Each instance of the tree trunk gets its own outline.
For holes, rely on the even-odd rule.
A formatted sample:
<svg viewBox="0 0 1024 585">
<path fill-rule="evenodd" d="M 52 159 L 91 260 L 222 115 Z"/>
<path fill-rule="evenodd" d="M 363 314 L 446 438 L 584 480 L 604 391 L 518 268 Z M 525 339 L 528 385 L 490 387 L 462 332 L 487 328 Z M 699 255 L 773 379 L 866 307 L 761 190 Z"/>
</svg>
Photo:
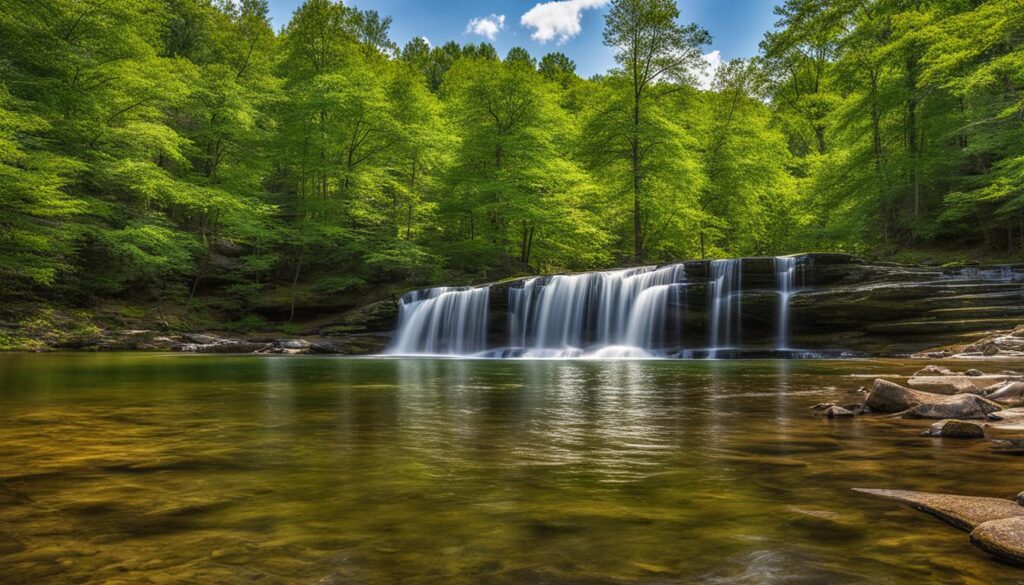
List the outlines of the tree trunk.
<svg viewBox="0 0 1024 585">
<path fill-rule="evenodd" d="M 294 318 L 296 301 L 297 285 L 299 279 L 305 250 L 303 249 L 300 253 L 295 269 L 292 282 L 290 304 L 290 313 L 288 321 L 290 324 Z"/>
<path fill-rule="evenodd" d="M 631 144 L 631 161 L 633 204 L 634 260 L 638 263 L 642 263 L 644 256 L 644 247 L 642 225 L 640 159 L 639 137 L 640 117 L 640 95 L 635 92 L 634 97 L 633 120 L 633 134 Z"/>
<path fill-rule="evenodd" d="M 906 80 L 908 95 L 906 129 L 906 137 L 910 162 L 910 181 L 913 191 L 914 219 L 918 217 L 920 209 L 920 189 L 918 171 L 917 108 L 918 102 L 916 94 L 917 90 L 916 83 L 916 58 L 908 58 L 906 62 Z"/>
</svg>

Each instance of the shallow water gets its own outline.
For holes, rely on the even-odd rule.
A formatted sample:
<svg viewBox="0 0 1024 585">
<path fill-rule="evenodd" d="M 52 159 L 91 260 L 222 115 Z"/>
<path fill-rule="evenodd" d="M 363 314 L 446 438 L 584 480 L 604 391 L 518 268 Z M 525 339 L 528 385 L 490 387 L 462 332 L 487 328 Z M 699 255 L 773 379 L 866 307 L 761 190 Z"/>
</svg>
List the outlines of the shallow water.
<svg viewBox="0 0 1024 585">
<path fill-rule="evenodd" d="M 968 543 L 967 535 L 917 512 L 854 494 L 850 487 L 919 489 L 1008 497 L 1024 489 L 1024 459 L 990 454 L 985 443 L 919 437 L 927 422 L 869 418 L 829 421 L 811 416 L 808 405 L 851 398 L 873 375 L 911 373 L 922 363 L 891 361 L 569 361 L 366 359 L 283 356 L 195 356 L 127 354 L 0 355 L 0 583 L 307 583 L 311 584 L 410 583 L 962 584 L 1024 584 L 1024 571 L 995 563 Z M 1021 362 L 970 363 L 989 370 L 1024 367 Z"/>
</svg>

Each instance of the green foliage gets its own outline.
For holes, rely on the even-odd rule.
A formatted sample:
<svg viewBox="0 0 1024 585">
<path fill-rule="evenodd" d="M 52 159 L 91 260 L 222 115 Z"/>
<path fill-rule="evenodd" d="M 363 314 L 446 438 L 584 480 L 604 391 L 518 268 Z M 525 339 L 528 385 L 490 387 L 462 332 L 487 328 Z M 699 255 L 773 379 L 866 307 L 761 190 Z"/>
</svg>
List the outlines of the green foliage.
<svg viewBox="0 0 1024 585">
<path fill-rule="evenodd" d="M 914 257 L 930 246 L 948 249 L 935 257 L 970 257 L 950 248 L 969 247 L 1009 256 L 1024 251 L 1024 22 L 1019 1 L 788 0 L 778 7 L 779 25 L 765 36 L 759 58 L 722 65 L 709 88 L 696 87 L 708 34 L 696 25 L 682 25 L 673 0 L 614 0 L 603 33 L 618 66 L 607 75 L 581 80 L 571 59 L 556 51 L 537 59 L 518 46 L 501 59 L 489 43 L 432 46 L 416 37 L 400 49 L 389 38 L 390 17 L 331 0 L 306 0 L 279 33 L 270 25 L 266 0 L 46 0 L 14 0 L 0 15 L 0 298 L 90 304 L 102 299 L 176 304 L 181 322 L 207 324 L 224 315 L 241 328 L 266 326 L 318 306 L 342 306 L 408 286 L 691 258 L 827 250 Z M 0 346 L 22 343 L 6 332 Z"/>
</svg>

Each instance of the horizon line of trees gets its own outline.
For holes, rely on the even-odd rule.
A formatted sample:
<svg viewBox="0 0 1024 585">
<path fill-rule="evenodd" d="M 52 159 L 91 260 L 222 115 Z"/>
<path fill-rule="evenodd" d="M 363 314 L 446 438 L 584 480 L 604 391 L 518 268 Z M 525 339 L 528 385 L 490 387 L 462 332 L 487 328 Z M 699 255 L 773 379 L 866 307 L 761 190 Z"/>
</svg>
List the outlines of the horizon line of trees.
<svg viewBox="0 0 1024 585">
<path fill-rule="evenodd" d="M 293 317 L 297 302 L 364 296 L 393 283 L 421 284 L 718 256 L 771 255 L 813 250 L 882 255 L 908 247 L 956 245 L 1024 255 L 1024 13 L 1018 0 L 788 0 L 778 8 L 779 26 L 764 36 L 759 57 L 722 64 L 707 91 L 696 85 L 710 35 L 696 24 L 681 25 L 674 0 L 614 0 L 606 18 L 603 42 L 615 52 L 616 69 L 587 80 L 576 75 L 574 62 L 558 51 L 536 59 L 519 46 L 501 58 L 489 43 L 431 46 L 420 37 L 399 48 L 389 37 L 391 18 L 331 0 L 306 0 L 278 33 L 270 25 L 266 0 L 14 0 L 0 18 L 0 297 L 88 303 L 100 298 L 141 298 L 192 303 L 199 297 L 237 316 L 272 305 Z"/>
</svg>

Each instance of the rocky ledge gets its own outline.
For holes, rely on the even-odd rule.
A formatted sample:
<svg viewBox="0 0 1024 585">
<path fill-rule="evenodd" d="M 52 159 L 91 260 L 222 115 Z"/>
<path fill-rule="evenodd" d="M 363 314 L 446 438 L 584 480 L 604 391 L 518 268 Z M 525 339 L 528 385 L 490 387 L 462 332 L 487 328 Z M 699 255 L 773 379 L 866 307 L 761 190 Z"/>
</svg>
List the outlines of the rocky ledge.
<svg viewBox="0 0 1024 585">
<path fill-rule="evenodd" d="M 1019 494 L 1016 500 L 899 490 L 854 488 L 855 492 L 898 502 L 934 516 L 955 527 L 970 533 L 970 542 L 974 545 L 1002 561 L 1024 567 L 1024 505 L 1024 494 Z"/>
</svg>

